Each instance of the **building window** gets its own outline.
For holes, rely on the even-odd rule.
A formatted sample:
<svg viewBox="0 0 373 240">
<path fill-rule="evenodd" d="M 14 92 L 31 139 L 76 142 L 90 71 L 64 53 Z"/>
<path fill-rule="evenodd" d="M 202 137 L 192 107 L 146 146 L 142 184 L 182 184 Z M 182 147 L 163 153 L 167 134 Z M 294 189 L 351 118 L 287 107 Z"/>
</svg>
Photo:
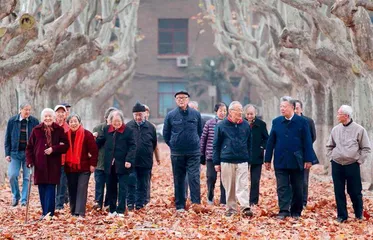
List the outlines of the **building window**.
<svg viewBox="0 0 373 240">
<path fill-rule="evenodd" d="M 158 24 L 158 55 L 183 55 L 188 54 L 188 19 L 159 19 Z"/>
<path fill-rule="evenodd" d="M 179 91 L 184 90 L 186 89 L 187 83 L 183 82 L 161 82 L 159 83 L 158 84 L 158 97 L 159 101 L 158 106 L 158 113 L 159 117 L 165 117 L 167 113 L 171 110 L 176 107 L 176 104 L 174 98 L 174 94 Z"/>
</svg>

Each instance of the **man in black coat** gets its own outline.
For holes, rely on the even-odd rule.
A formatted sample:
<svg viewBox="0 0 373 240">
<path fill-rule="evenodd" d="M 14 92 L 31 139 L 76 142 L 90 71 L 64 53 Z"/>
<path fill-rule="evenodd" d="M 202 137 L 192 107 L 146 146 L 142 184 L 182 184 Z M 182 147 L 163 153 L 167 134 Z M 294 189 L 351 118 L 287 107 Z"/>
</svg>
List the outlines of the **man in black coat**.
<svg viewBox="0 0 373 240">
<path fill-rule="evenodd" d="M 137 102 L 133 108 L 133 117 L 134 119 L 127 123 L 127 127 L 132 130 L 136 143 L 137 148 L 136 153 L 135 161 L 134 172 L 130 174 L 130 180 L 128 198 L 128 209 L 132 210 L 135 204 L 137 210 L 143 208 L 146 202 L 146 197 L 147 193 L 148 185 L 150 181 L 151 172 L 153 165 L 153 153 L 156 148 L 157 144 L 157 139 L 156 130 L 153 124 L 152 124 L 146 120 L 146 111 L 145 106 L 138 102 Z"/>
<path fill-rule="evenodd" d="M 249 165 L 250 169 L 250 205 L 257 205 L 259 200 L 259 190 L 260 182 L 262 167 L 264 160 L 264 151 L 266 147 L 268 137 L 268 133 L 265 122 L 261 120 L 256 117 L 257 113 L 257 109 L 254 105 L 248 104 L 244 108 L 245 119 L 249 122 L 251 130 L 251 140 Z"/>
<path fill-rule="evenodd" d="M 316 139 L 316 133 L 315 124 L 313 120 L 313 119 L 303 115 L 303 105 L 301 101 L 299 100 L 295 100 L 295 113 L 300 116 L 301 116 L 307 120 L 309 124 L 312 141 L 312 143 L 314 143 Z M 307 204 L 308 196 L 309 174 L 310 170 L 309 169 L 305 169 L 304 172 L 304 176 L 303 195 L 303 206 L 304 208 Z M 315 153 L 314 154 L 314 159 L 312 163 L 314 166 L 314 164 L 318 164 L 319 162 Z"/>
</svg>

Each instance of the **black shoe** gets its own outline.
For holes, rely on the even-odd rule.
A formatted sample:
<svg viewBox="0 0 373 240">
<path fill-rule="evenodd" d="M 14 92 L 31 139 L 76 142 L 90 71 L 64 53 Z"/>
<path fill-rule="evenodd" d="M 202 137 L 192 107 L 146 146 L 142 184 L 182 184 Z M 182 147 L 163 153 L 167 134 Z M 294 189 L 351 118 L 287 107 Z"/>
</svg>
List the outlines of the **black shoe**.
<svg viewBox="0 0 373 240">
<path fill-rule="evenodd" d="M 137 206 L 136 204 L 136 210 L 139 210 L 143 208 L 143 206 Z"/>
<path fill-rule="evenodd" d="M 234 215 L 235 213 L 235 211 L 230 209 L 231 210 L 227 210 L 225 214 L 226 217 L 230 217 Z"/>
<path fill-rule="evenodd" d="M 26 204 L 27 203 L 23 202 L 21 204 L 22 207 L 26 206 Z"/>
<path fill-rule="evenodd" d="M 93 207 L 93 209 L 97 210 L 101 210 L 102 208 L 102 206 L 100 204 L 96 203 Z"/>
<path fill-rule="evenodd" d="M 338 221 L 336 222 L 343 223 L 347 221 L 347 219 L 344 219 L 339 217 L 335 220 Z"/>
<path fill-rule="evenodd" d="M 243 213 L 244 216 L 251 217 L 253 216 L 253 213 L 250 208 L 245 208 L 242 213 Z"/>
<path fill-rule="evenodd" d="M 129 204 L 128 206 L 127 204 L 128 211 L 133 211 L 134 209 L 134 205 L 133 204 Z"/>
<path fill-rule="evenodd" d="M 14 207 L 18 205 L 19 201 L 17 200 L 12 200 L 12 202 L 11 206 Z"/>
<path fill-rule="evenodd" d="M 355 218 L 358 220 L 363 220 L 363 217 L 361 216 Z"/>
</svg>

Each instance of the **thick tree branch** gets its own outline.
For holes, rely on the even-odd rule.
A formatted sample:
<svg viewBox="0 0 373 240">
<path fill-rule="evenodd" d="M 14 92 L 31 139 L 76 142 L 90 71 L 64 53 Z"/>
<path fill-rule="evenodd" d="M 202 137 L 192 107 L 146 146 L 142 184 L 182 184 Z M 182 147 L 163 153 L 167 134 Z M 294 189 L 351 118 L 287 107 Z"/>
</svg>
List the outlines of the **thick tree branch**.
<svg viewBox="0 0 373 240">
<path fill-rule="evenodd" d="M 17 2 L 17 0 L 0 0 L 0 20 L 1 20 L 12 13 L 14 10 L 16 6 Z"/>
</svg>

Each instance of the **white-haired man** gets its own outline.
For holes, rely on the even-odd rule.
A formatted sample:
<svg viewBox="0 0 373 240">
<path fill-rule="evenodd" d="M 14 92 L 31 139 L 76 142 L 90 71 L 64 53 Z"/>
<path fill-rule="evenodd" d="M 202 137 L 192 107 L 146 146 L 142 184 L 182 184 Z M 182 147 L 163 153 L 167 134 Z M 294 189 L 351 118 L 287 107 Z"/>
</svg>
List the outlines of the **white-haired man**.
<svg viewBox="0 0 373 240">
<path fill-rule="evenodd" d="M 331 134 L 327 143 L 327 156 L 332 165 L 332 174 L 335 196 L 337 207 L 337 221 L 342 223 L 346 221 L 348 217 L 345 190 L 346 182 L 347 184 L 347 191 L 350 196 L 353 206 L 356 219 L 362 219 L 363 209 L 362 192 L 362 186 L 360 172 L 360 166 L 366 159 L 371 151 L 369 138 L 366 130 L 360 125 L 354 122 L 351 117 L 353 111 L 351 107 L 347 105 L 342 105 L 337 112 L 337 117 L 339 124 L 332 129 Z"/>
</svg>

